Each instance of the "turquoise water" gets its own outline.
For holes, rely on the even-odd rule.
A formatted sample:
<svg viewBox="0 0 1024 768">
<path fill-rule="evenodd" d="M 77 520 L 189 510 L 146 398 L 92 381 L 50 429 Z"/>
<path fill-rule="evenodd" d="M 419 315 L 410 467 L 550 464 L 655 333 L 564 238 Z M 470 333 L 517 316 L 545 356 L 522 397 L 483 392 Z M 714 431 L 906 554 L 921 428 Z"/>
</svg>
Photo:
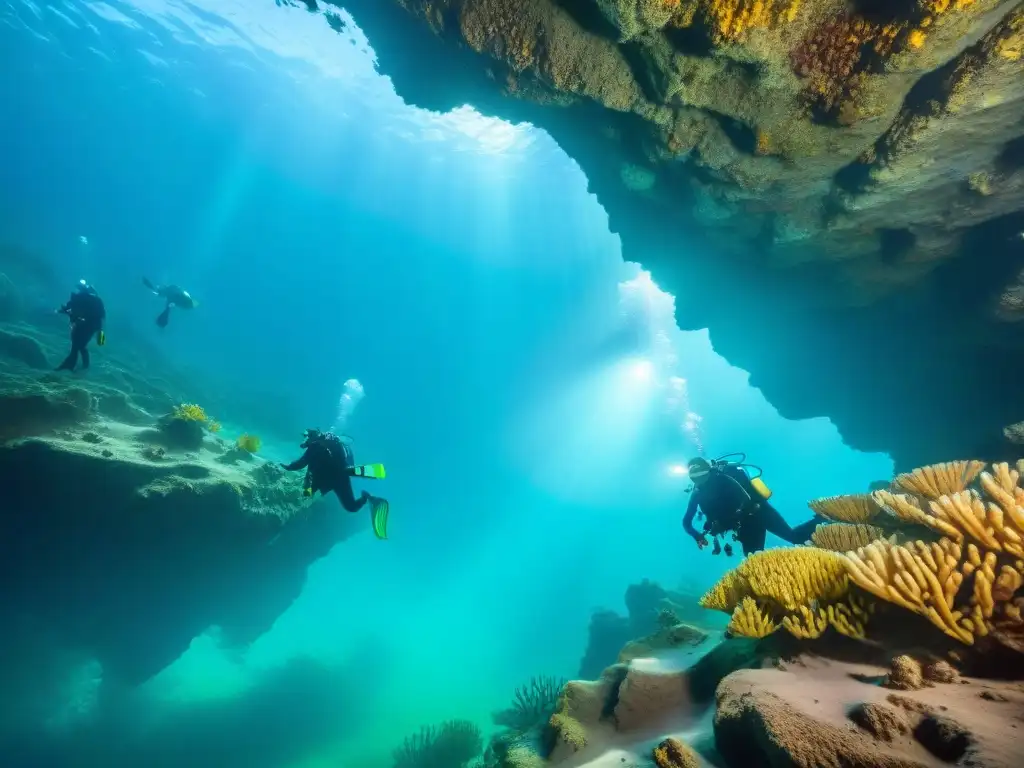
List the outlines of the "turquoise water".
<svg viewBox="0 0 1024 768">
<path fill-rule="evenodd" d="M 263 456 L 294 459 L 302 428 L 335 424 L 346 380 L 357 379 L 365 392 L 344 425 L 361 460 L 386 462 L 392 515 L 390 541 L 380 542 L 364 531 L 311 566 L 303 594 L 269 631 L 247 648 L 224 648 L 214 629 L 131 697 L 115 722 L 161 753 L 177 722 L 218 702 L 243 703 L 284 665 L 311 657 L 339 670 L 338 694 L 309 705 L 318 722 L 274 732 L 249 766 L 389 766 L 391 750 L 422 725 L 463 717 L 490 731 L 492 711 L 508 706 L 515 688 L 535 675 L 575 676 L 586 644 L 589 615 L 599 606 L 623 611 L 626 586 L 646 579 L 698 594 L 736 561 L 697 551 L 680 530 L 686 483 L 672 469 L 702 449 L 710 456 L 738 450 L 763 467 L 777 506 L 792 524 L 806 519 L 808 498 L 857 491 L 892 473 L 889 458 L 850 451 L 828 421 L 787 422 L 714 351 L 705 332 L 681 333 L 673 327 L 671 301 L 620 256 L 619 244 L 580 170 L 542 131 L 489 119 L 467 107 L 443 116 L 406 106 L 375 70 L 371 45 L 352 24 L 339 35 L 314 13 L 240 1 L 0 3 L 3 131 L 0 135 L 0 241 L 33 247 L 68 286 L 86 277 L 106 298 L 112 337 L 129 332 L 204 388 L 262 405 L 243 420 L 224 419 L 226 431 L 264 434 Z M 151 323 L 161 306 L 138 285 L 141 276 L 183 284 L 202 302 L 194 313 L 175 313 L 165 334 Z M 160 765 L 233 765 L 225 756 L 247 736 L 224 729 Z M 285 720 L 294 700 L 261 697 L 266 722 Z M 102 673 L 76 686 L 76 706 Z"/>
</svg>

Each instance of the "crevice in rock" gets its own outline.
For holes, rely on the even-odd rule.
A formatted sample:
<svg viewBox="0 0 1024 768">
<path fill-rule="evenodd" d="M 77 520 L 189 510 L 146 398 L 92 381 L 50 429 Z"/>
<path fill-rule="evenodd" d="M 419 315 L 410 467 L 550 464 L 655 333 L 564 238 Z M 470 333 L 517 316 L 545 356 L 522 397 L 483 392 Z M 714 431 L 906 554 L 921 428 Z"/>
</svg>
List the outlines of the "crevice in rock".
<svg viewBox="0 0 1024 768">
<path fill-rule="evenodd" d="M 662 99 L 661 94 L 652 76 L 652 70 L 644 53 L 644 46 L 634 42 L 620 44 L 619 49 L 643 95 L 648 101 L 659 103 Z"/>
<path fill-rule="evenodd" d="M 618 42 L 620 38 L 619 30 L 604 15 L 594 0 L 554 0 L 554 4 L 563 10 L 585 31 L 596 36 L 613 41 Z"/>
<path fill-rule="evenodd" d="M 883 263 L 890 266 L 900 263 L 908 253 L 912 251 L 916 243 L 916 237 L 911 230 L 904 228 L 898 229 L 884 228 L 879 230 L 880 242 L 880 257 Z"/>
<path fill-rule="evenodd" d="M 752 156 L 756 154 L 757 144 L 757 137 L 755 132 L 751 127 L 740 121 L 727 115 L 706 109 L 702 110 L 715 120 L 721 128 L 735 149 L 745 154 Z"/>
<path fill-rule="evenodd" d="M 1024 135 L 1009 142 L 1005 145 L 995 161 L 995 167 L 998 172 L 1002 174 L 1009 174 L 1019 170 L 1024 169 Z"/>
<path fill-rule="evenodd" d="M 714 46 L 708 31 L 702 24 L 696 24 L 684 28 L 670 25 L 664 29 L 665 37 L 675 51 L 681 54 L 690 56 L 705 57 L 711 56 L 714 51 Z"/>
<path fill-rule="evenodd" d="M 852 11 L 870 21 L 877 23 L 888 23 L 900 21 L 919 15 L 918 4 L 916 0 L 851 0 L 850 7 Z"/>
<path fill-rule="evenodd" d="M 916 118 L 937 115 L 948 96 L 950 80 L 962 57 L 973 55 L 976 46 L 943 66 L 925 74 L 915 83 L 906 96 L 901 110 L 888 130 L 877 139 L 872 148 L 837 172 L 833 179 L 834 186 L 840 191 L 855 195 L 865 192 L 872 186 L 871 169 L 884 166 L 895 141 L 904 134 L 906 126 Z"/>
</svg>

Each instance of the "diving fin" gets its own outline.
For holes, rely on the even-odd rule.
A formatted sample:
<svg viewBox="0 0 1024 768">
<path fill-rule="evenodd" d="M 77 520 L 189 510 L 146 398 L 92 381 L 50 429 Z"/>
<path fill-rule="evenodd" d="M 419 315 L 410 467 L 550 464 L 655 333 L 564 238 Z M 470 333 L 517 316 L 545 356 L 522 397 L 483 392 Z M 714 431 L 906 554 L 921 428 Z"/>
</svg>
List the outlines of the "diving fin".
<svg viewBox="0 0 1024 768">
<path fill-rule="evenodd" d="M 360 465 L 351 468 L 350 473 L 352 476 L 361 478 L 383 480 L 386 476 L 386 470 L 383 464 L 379 463 Z"/>
<path fill-rule="evenodd" d="M 387 526 L 389 511 L 389 505 L 388 501 L 382 498 L 372 497 L 369 502 L 373 531 L 376 537 L 381 540 L 387 540 Z"/>
<path fill-rule="evenodd" d="M 169 321 L 170 305 L 168 305 L 162 313 L 156 318 L 156 323 L 159 327 L 163 328 L 167 326 Z"/>
</svg>

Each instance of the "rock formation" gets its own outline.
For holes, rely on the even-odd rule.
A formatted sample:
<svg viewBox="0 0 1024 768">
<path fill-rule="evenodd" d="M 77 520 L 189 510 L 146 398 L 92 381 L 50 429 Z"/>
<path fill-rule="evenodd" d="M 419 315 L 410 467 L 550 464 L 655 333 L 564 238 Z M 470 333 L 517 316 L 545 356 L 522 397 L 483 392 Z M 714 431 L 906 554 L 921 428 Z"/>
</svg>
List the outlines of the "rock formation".
<svg viewBox="0 0 1024 768">
<path fill-rule="evenodd" d="M 240 450 L 194 419 L 196 406 L 173 408 L 174 398 L 162 391 L 159 373 L 112 361 L 110 346 L 93 353 L 93 366 L 87 375 L 48 373 L 66 351 L 67 339 L 25 325 L 7 324 L 0 327 L 0 482 L 3 488 L 0 521 L 0 624 L 5 628 L 2 648 L 34 649 L 48 658 L 38 660 L 42 670 L 58 652 L 99 659 L 106 679 L 128 684 L 142 681 L 176 659 L 196 636 L 215 624 L 229 643 L 245 643 L 267 630 L 300 593 L 308 565 L 362 526 L 326 502 L 309 503 L 302 498 L 301 478 Z M 19 700 L 8 673 L 32 662 L 21 651 L 0 660 L 0 679 L 11 702 Z M 29 674 L 26 686 L 39 685 Z"/>
<path fill-rule="evenodd" d="M 580 165 L 622 239 L 625 257 L 647 267 L 661 286 L 675 294 L 680 328 L 708 327 L 717 350 L 745 370 L 785 417 L 830 416 L 855 448 L 890 451 L 901 467 L 917 466 L 998 442 L 1003 425 L 1020 420 L 1024 406 L 1013 382 L 1024 369 L 1024 299 L 1024 2 L 1006 0 L 608 0 L 331 0 L 351 13 L 372 43 L 382 70 L 408 102 L 442 112 L 469 102 L 483 113 L 544 127 Z M 931 415 L 971 400 L 973 412 L 938 435 L 928 429 Z"/>
<path fill-rule="evenodd" d="M 700 766 L 708 763 L 736 768 L 748 766 L 930 768 L 948 764 L 1010 768 L 1021 762 L 1016 728 L 1024 716 L 1024 575 L 1024 467 L 960 460 L 899 474 L 885 490 L 816 500 L 810 506 L 831 522 L 819 526 L 812 545 L 771 549 L 749 556 L 717 582 L 700 600 L 701 606 L 731 614 L 725 642 L 685 625 L 666 625 L 648 637 L 628 643 L 597 682 L 571 681 L 565 686 L 544 732 L 498 734 L 488 753 L 488 768 L 535 768 L 561 764 L 602 768 L 617 765 Z M 713 712 L 713 744 L 704 728 Z"/>
</svg>

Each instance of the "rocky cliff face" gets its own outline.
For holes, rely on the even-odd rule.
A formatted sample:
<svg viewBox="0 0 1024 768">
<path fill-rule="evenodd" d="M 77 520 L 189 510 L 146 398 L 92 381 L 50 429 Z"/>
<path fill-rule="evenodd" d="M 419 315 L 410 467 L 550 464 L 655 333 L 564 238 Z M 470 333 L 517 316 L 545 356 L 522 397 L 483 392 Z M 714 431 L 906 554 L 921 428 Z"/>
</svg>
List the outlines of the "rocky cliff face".
<svg viewBox="0 0 1024 768">
<path fill-rule="evenodd" d="M 904 466 L 966 452 L 999 453 L 1000 428 L 1024 412 L 1017 382 L 1024 367 L 1024 22 L 1021 0 L 351 0 L 339 0 L 369 36 L 383 70 L 408 102 L 441 111 L 469 102 L 484 113 L 541 126 L 581 165 L 622 240 L 625 258 L 642 263 L 677 300 L 679 326 L 708 329 L 719 352 L 752 374 L 751 379 L 787 418 L 829 416 L 855 448 L 889 451 Z"/>
<path fill-rule="evenodd" d="M 274 463 L 252 455 L 198 422 L 159 416 L 176 401 L 165 377 L 175 373 L 141 357 L 119 337 L 121 351 L 97 350 L 88 374 L 51 372 L 67 351 L 66 334 L 21 323 L 0 323 L 0 625 L 0 686 L 11 703 L 0 715 L 0 740 L 22 725 L 36 725 L 51 712 L 65 664 L 93 658 L 101 663 L 104 681 L 130 686 L 146 680 L 182 655 L 194 638 L 215 625 L 228 647 L 240 647 L 266 632 L 302 591 L 308 566 L 364 526 L 326 501 L 304 499 L 301 473 L 286 473 Z"/>
</svg>

